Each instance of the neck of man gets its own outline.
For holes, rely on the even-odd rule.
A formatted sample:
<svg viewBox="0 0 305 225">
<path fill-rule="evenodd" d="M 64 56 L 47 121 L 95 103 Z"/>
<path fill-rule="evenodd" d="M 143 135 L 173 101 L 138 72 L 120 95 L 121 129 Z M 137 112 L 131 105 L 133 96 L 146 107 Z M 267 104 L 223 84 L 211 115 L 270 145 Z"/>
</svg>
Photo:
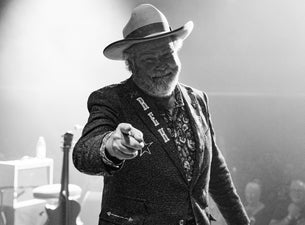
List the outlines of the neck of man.
<svg viewBox="0 0 305 225">
<path fill-rule="evenodd" d="M 158 106 L 160 106 L 165 109 L 171 111 L 175 106 L 175 91 L 173 91 L 170 96 L 160 97 L 152 96 L 152 97 Z"/>
<path fill-rule="evenodd" d="M 259 202 L 252 203 L 250 204 L 246 207 L 248 212 L 253 216 L 263 209 L 265 206 L 262 202 L 258 201 Z"/>
</svg>

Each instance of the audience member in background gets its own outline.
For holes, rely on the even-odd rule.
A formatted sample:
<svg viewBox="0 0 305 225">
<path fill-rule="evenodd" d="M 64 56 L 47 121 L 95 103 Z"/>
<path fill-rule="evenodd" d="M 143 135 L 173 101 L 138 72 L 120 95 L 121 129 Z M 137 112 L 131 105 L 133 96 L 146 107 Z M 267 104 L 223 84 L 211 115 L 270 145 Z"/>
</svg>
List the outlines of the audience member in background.
<svg viewBox="0 0 305 225">
<path fill-rule="evenodd" d="M 247 213 L 251 221 L 251 225 L 268 225 L 270 221 L 270 213 L 267 209 L 265 205 L 261 200 L 262 186 L 260 180 L 256 179 L 247 184 L 245 188 L 245 195 L 247 203 L 245 207 Z"/>
<path fill-rule="evenodd" d="M 283 202 L 283 204 L 279 204 L 275 210 L 271 220 L 270 225 L 305 225 L 305 184 L 303 181 L 299 180 L 293 180 L 290 185 L 289 192 L 289 196 L 290 198 L 288 202 Z"/>
</svg>

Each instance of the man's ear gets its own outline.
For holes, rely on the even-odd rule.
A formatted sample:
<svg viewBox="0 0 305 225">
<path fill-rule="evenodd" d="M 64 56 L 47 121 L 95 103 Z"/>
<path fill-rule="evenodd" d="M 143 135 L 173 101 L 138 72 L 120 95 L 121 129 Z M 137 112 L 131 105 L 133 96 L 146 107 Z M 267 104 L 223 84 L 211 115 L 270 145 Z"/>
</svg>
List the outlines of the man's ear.
<svg viewBox="0 0 305 225">
<path fill-rule="evenodd" d="M 136 68 L 136 63 L 134 59 L 134 56 L 132 56 L 128 58 L 127 61 L 129 68 L 129 69 L 132 73 L 136 73 L 137 71 L 136 70 L 137 66 Z"/>
</svg>

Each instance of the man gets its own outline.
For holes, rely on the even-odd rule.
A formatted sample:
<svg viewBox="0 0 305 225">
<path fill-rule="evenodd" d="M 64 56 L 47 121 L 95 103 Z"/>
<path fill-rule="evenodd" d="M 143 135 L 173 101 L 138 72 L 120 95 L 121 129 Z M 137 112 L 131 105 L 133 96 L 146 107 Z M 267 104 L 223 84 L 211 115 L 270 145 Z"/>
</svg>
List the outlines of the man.
<svg viewBox="0 0 305 225">
<path fill-rule="evenodd" d="M 290 185 L 289 192 L 289 194 L 290 202 L 279 204 L 277 208 L 276 208 L 271 220 L 270 225 L 305 225 L 305 184 L 303 181 L 299 180 L 293 180 Z"/>
<path fill-rule="evenodd" d="M 123 31 L 124 39 L 111 44 L 104 49 L 104 56 L 114 60 L 125 60 L 132 75 L 129 79 L 119 84 L 111 85 L 100 89 L 92 93 L 88 99 L 89 119 L 73 152 L 74 165 L 82 172 L 89 174 L 104 176 L 104 190 L 99 225 L 120 224 L 173 225 L 177 224 L 202 225 L 210 224 L 212 217 L 207 210 L 208 204 L 207 200 L 209 192 L 217 204 L 229 225 L 248 225 L 248 219 L 234 187 L 228 170 L 223 157 L 216 145 L 205 94 L 199 91 L 181 84 L 178 81 L 181 64 L 177 52 L 183 41 L 192 31 L 193 23 L 189 22 L 185 25 L 175 30 L 171 30 L 164 15 L 152 5 L 142 4 L 134 9 L 130 19 Z"/>
<path fill-rule="evenodd" d="M 245 188 L 245 196 L 247 204 L 245 206 L 246 211 L 248 216 L 249 216 L 251 223 L 251 225 L 268 225 L 270 221 L 270 210 L 266 206 L 261 200 L 262 189 L 262 185 L 259 179 L 255 179 L 252 181 L 248 182 Z"/>
</svg>

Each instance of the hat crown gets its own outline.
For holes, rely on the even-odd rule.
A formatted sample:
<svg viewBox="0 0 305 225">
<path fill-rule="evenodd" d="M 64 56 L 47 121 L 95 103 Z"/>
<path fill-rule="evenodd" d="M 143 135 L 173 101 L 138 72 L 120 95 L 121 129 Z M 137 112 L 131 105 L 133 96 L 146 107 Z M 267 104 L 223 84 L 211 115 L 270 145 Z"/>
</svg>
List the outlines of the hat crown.
<svg viewBox="0 0 305 225">
<path fill-rule="evenodd" d="M 169 41 L 179 40 L 183 40 L 187 38 L 192 31 L 193 27 L 193 22 L 191 21 L 188 22 L 183 26 L 174 30 L 171 29 L 165 16 L 157 8 L 150 4 L 142 4 L 133 9 L 131 16 L 128 22 L 125 26 L 123 30 L 123 39 L 112 43 L 105 47 L 103 52 L 106 57 L 110 59 L 117 60 L 125 60 L 124 51 L 134 45 L 140 43 L 157 40 L 163 38 L 169 38 Z"/>
<path fill-rule="evenodd" d="M 157 8 L 150 4 L 142 4 L 134 8 L 134 9 L 128 22 L 125 26 L 123 30 L 123 37 L 126 38 L 143 38 L 143 37 L 163 32 L 167 32 L 170 31 L 170 28 L 167 20 L 163 13 L 157 9 Z"/>
</svg>

